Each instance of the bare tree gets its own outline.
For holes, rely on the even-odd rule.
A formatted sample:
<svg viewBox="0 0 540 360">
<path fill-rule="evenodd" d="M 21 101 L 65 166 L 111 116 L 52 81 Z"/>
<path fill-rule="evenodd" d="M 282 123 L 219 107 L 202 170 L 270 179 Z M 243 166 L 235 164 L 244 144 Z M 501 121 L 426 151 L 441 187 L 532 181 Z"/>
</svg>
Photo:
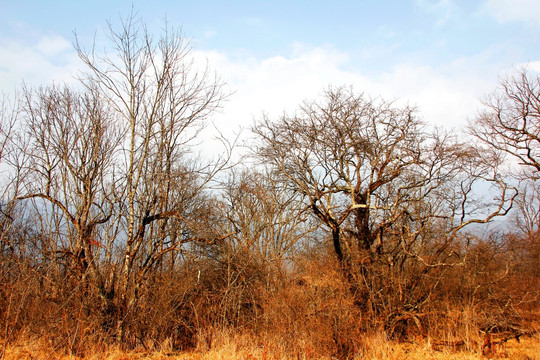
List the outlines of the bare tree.
<svg viewBox="0 0 540 360">
<path fill-rule="evenodd" d="M 276 124 L 267 119 L 258 124 L 255 130 L 263 142 L 258 150 L 259 156 L 279 170 L 289 181 L 293 188 L 305 196 L 314 214 L 331 229 L 335 251 L 340 261 L 344 260 L 341 228 L 349 218 L 354 218 L 355 228 L 350 230 L 356 235 L 358 248 L 368 250 L 377 243 L 377 235 L 382 231 L 375 228 L 370 228 L 370 213 L 380 205 L 375 203 L 372 194 L 399 176 L 408 165 L 417 161 L 420 154 L 417 141 L 419 123 L 412 115 L 412 108 L 397 112 L 387 104 L 376 105 L 354 95 L 346 89 L 330 90 L 326 94 L 327 104 L 307 103 L 300 109 L 301 115 L 289 117 L 285 116 Z"/>
<path fill-rule="evenodd" d="M 228 243 L 235 251 L 252 253 L 256 256 L 279 268 L 288 257 L 289 261 L 297 248 L 314 230 L 314 226 L 309 222 L 299 197 L 299 193 L 292 192 L 279 181 L 266 172 L 245 170 L 233 172 L 224 194 L 224 204 L 225 216 L 233 234 L 229 239 Z"/>
<path fill-rule="evenodd" d="M 16 99 L 10 101 L 8 97 L 4 95 L 0 99 L 0 162 L 3 162 L 5 156 L 5 152 L 9 150 L 9 143 L 15 131 L 15 126 L 19 117 L 19 108 Z"/>
<path fill-rule="evenodd" d="M 223 156 L 212 162 L 200 161 L 192 150 L 193 142 L 211 114 L 220 107 L 226 96 L 223 90 L 224 83 L 206 67 L 196 63 L 191 53 L 190 43 L 183 38 L 180 32 L 166 26 L 163 34 L 156 42 L 139 21 L 131 16 L 124 21 L 118 31 L 110 27 L 108 36 L 113 42 L 114 52 L 96 55 L 94 49 L 87 51 L 77 44 L 79 55 L 88 69 L 81 80 L 88 87 L 97 89 L 111 109 L 122 130 L 122 145 L 112 178 L 114 185 L 114 202 L 118 210 L 113 231 L 116 243 L 122 250 L 121 270 L 119 294 L 125 307 L 133 305 L 145 274 L 168 253 L 177 251 L 181 245 L 194 240 L 212 242 L 224 234 L 213 233 L 207 221 L 212 213 L 206 188 L 215 175 L 228 163 L 230 147 Z"/>
<path fill-rule="evenodd" d="M 103 296 L 105 289 L 105 282 L 94 253 L 101 248 L 96 227 L 108 221 L 113 214 L 109 199 L 111 195 L 107 183 L 111 163 L 118 148 L 120 139 L 107 107 L 95 89 L 80 94 L 67 88 L 48 87 L 37 91 L 26 90 L 24 107 L 25 127 L 29 144 L 25 151 L 28 158 L 27 173 L 23 189 L 16 200 L 34 199 L 37 213 L 46 224 L 44 228 L 52 234 L 67 234 L 55 244 L 48 244 L 49 250 L 61 252 L 72 261 L 74 267 L 83 279 L 89 271 Z"/>
<path fill-rule="evenodd" d="M 483 100 L 485 108 L 473 121 L 469 127 L 470 132 L 478 139 L 490 147 L 503 152 L 518 160 L 520 165 L 528 166 L 534 170 L 536 178 L 540 169 L 540 76 L 532 74 L 523 68 L 513 76 L 500 81 L 498 89 Z"/>
<path fill-rule="evenodd" d="M 424 203 L 424 199 L 469 170 L 476 171 L 459 183 L 460 187 L 452 192 L 463 195 L 458 199 L 452 198 L 451 217 L 470 223 L 463 203 L 455 200 L 470 201 L 465 197 L 470 194 L 473 181 L 490 180 L 501 186 L 496 173 L 492 173 L 476 151 L 454 141 L 450 138 L 425 132 L 413 108 L 396 108 L 393 104 L 357 96 L 350 90 L 339 88 L 326 91 L 324 103 L 304 103 L 297 115 L 283 117 L 273 124 L 268 118 L 257 124 L 255 131 L 262 143 L 257 150 L 258 156 L 277 170 L 295 190 L 303 194 L 313 213 L 332 230 L 335 252 L 341 262 L 344 257 L 342 246 L 342 235 L 353 236 L 358 249 L 378 252 L 386 229 L 399 220 L 413 216 L 414 205 Z M 508 198 L 503 197 L 492 215 L 499 214 Z M 453 223 L 453 227 L 464 225 Z"/>
<path fill-rule="evenodd" d="M 175 261 L 184 244 L 192 242 L 212 243 L 228 236 L 220 225 L 217 196 L 209 187 L 213 179 L 228 164 L 231 148 L 226 142 L 226 151 L 215 160 L 203 161 L 193 149 L 200 131 L 204 128 L 209 117 L 225 101 L 224 83 L 204 65 L 197 64 L 190 52 L 191 46 L 178 31 L 165 27 L 163 35 L 155 41 L 141 22 L 130 16 L 117 32 L 111 27 L 108 34 L 114 52 L 96 53 L 94 48 L 87 52 L 79 43 L 76 48 L 87 70 L 80 75 L 79 91 L 66 87 L 50 86 L 36 90 L 26 89 L 20 107 L 1 107 L 0 152 L 3 167 L 6 162 L 18 184 L 10 199 L 2 199 L 2 226 L 9 221 L 8 206 L 26 206 L 31 210 L 24 219 L 33 219 L 40 243 L 37 247 L 56 269 L 62 261 L 69 277 L 77 280 L 75 287 L 88 289 L 84 296 L 96 294 L 101 298 L 97 305 L 106 317 L 103 325 L 123 338 L 124 321 L 137 305 L 150 274 L 159 274 L 168 255 L 170 269 L 174 271 Z M 15 119 L 24 119 L 20 124 L 20 137 L 14 137 Z M 2 229 L 2 248 L 11 246 Z"/>
<path fill-rule="evenodd" d="M 481 151 L 458 141 L 454 136 L 425 130 L 414 109 L 409 107 L 399 107 L 379 99 L 369 99 L 346 88 L 331 88 L 326 91 L 322 102 L 305 102 L 293 116 L 283 115 L 276 123 L 267 118 L 257 123 L 254 131 L 258 138 L 256 154 L 261 161 L 271 167 L 289 189 L 301 195 L 305 210 L 313 214 L 330 232 L 335 253 L 355 291 L 361 288 L 367 289 L 372 304 L 385 300 L 380 288 L 395 292 L 396 287 L 401 290 L 400 302 L 409 301 L 417 303 L 426 299 L 429 294 L 407 299 L 403 294 L 418 286 L 427 273 L 435 269 L 461 262 L 464 254 L 456 256 L 455 247 L 464 228 L 476 223 L 485 223 L 497 216 L 506 214 L 516 193 L 509 189 L 498 173 L 496 154 Z M 481 202 L 475 190 L 478 185 L 488 188 L 490 184 L 497 195 L 494 202 Z M 387 288 L 390 276 L 384 276 L 377 262 L 399 281 L 393 289 Z M 404 275 L 410 276 L 404 285 Z"/>
<path fill-rule="evenodd" d="M 17 148 L 18 140 L 20 135 L 18 129 L 20 118 L 20 110 L 17 95 L 10 99 L 4 94 L 0 100 L 0 190 L 0 252 L 3 253 L 7 248 L 13 253 L 14 249 L 13 245 L 8 239 L 7 234 L 13 222 L 12 211 L 15 204 L 12 200 L 17 194 L 22 176 L 22 163 L 26 160 L 21 157 Z M 24 147 L 24 143 L 19 143 L 20 147 Z"/>
<path fill-rule="evenodd" d="M 516 171 L 516 166 L 511 166 L 511 176 L 519 182 L 520 193 L 517 199 L 516 204 L 514 236 L 523 237 L 528 240 L 521 245 L 532 253 L 533 264 L 539 265 L 538 250 L 540 246 L 539 230 L 540 226 L 540 209 L 538 181 L 540 172 L 540 75 L 522 67 L 511 76 L 500 80 L 498 88 L 483 100 L 485 108 L 469 125 L 469 132 L 483 143 L 486 147 L 503 153 L 513 160 L 517 160 L 523 171 Z"/>
</svg>

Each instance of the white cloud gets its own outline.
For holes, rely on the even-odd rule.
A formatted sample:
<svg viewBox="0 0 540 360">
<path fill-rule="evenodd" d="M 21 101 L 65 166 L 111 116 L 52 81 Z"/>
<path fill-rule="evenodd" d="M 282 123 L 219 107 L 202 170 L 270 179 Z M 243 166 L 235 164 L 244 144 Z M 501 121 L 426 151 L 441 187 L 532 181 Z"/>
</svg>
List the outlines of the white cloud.
<svg viewBox="0 0 540 360">
<path fill-rule="evenodd" d="M 74 81 L 74 75 L 79 65 L 77 56 L 75 52 L 68 41 L 60 37 L 44 37 L 35 44 L 26 44 L 18 39 L 0 39 L 0 89 L 4 91 L 11 91 L 23 82 L 32 86 L 44 85 L 52 82 L 59 83 L 69 83 Z"/>
<path fill-rule="evenodd" d="M 196 56 L 208 59 L 210 66 L 216 69 L 228 82 L 233 94 L 221 113 L 214 116 L 215 124 L 227 138 L 232 139 L 233 134 L 237 133 L 240 126 L 247 130 L 254 125 L 254 119 L 261 119 L 263 113 L 276 120 L 283 112 L 293 113 L 304 100 L 317 100 L 327 86 L 352 85 L 357 92 L 373 97 L 380 96 L 386 100 L 396 100 L 396 105 L 410 104 L 418 107 L 420 117 L 428 124 L 461 130 L 466 124 L 468 119 L 476 115 L 481 105 L 479 98 L 495 89 L 500 69 L 495 65 L 487 66 L 489 53 L 459 59 L 440 68 L 414 63 L 401 63 L 384 70 L 368 71 L 345 70 L 350 68 L 350 58 L 348 54 L 331 47 L 306 47 L 300 44 L 294 44 L 292 53 L 286 56 L 278 55 L 262 59 L 250 58 L 233 59 L 222 53 L 214 52 L 197 52 Z M 203 133 L 204 144 L 202 144 L 203 154 L 219 153 L 219 144 L 211 141 L 212 131 Z M 249 136 L 249 131 L 244 131 L 243 136 Z"/>
<path fill-rule="evenodd" d="M 224 110 L 224 114 L 221 121 L 231 122 L 246 127 L 250 126 L 254 117 L 258 117 L 264 112 L 272 116 L 277 116 L 285 110 L 292 111 L 305 99 L 311 99 L 317 96 L 325 86 L 332 84 L 345 84 L 366 82 L 362 76 L 341 70 L 341 65 L 348 61 L 347 55 L 331 48 L 315 48 L 305 49 L 301 44 L 294 44 L 291 56 L 284 56 L 278 55 L 262 59 L 249 58 L 237 59 L 232 59 L 222 54 L 214 52 L 199 52 L 198 56 L 207 57 L 212 65 L 228 82 L 231 89 L 234 93 Z"/>
<path fill-rule="evenodd" d="M 525 64 L 520 65 L 523 67 L 525 67 L 534 71 L 540 73 L 540 61 L 532 61 L 534 62 L 530 62 Z"/>
<path fill-rule="evenodd" d="M 71 43 L 62 37 L 58 36 L 54 36 L 52 37 L 43 37 L 36 46 L 37 51 L 38 50 L 43 54 L 48 57 L 52 57 L 74 49 Z"/>
<path fill-rule="evenodd" d="M 536 0 L 488 0 L 484 6 L 484 11 L 485 11 L 493 16 L 500 22 L 509 22 L 516 21 L 529 23 L 540 27 L 540 1 Z"/>
<path fill-rule="evenodd" d="M 292 45 L 288 55 L 277 55 L 261 59 L 245 56 L 234 58 L 215 51 L 193 51 L 198 60 L 208 61 L 211 67 L 229 83 L 229 89 L 234 92 L 222 111 L 215 118 L 217 127 L 228 137 L 241 126 L 247 128 L 252 126 L 254 118 L 259 118 L 265 112 L 274 119 L 285 111 L 293 112 L 303 100 L 316 99 L 327 85 L 353 85 L 356 91 L 365 93 L 370 96 L 381 96 L 389 100 L 398 98 L 400 102 L 418 106 L 422 117 L 429 123 L 462 126 L 468 117 L 474 116 L 479 106 L 478 98 L 495 88 L 499 68 L 486 66 L 490 54 L 459 59 L 440 68 L 414 63 L 400 63 L 387 69 L 372 71 L 351 70 L 351 58 L 348 53 L 329 47 L 311 47 L 298 43 Z M 0 40 L 0 87 L 5 91 L 10 91 L 24 79 L 31 85 L 66 82 L 71 82 L 79 64 L 75 53 L 67 48 L 67 42 L 59 38 L 44 38 L 35 45 L 24 45 L 15 40 Z"/>
<path fill-rule="evenodd" d="M 305 100 L 316 99 L 327 85 L 353 85 L 355 90 L 374 97 L 381 96 L 388 100 L 398 99 L 398 103 L 406 103 L 418 106 L 420 116 L 428 123 L 459 128 L 465 124 L 467 119 L 475 115 L 480 105 L 479 98 L 494 89 L 499 69 L 494 66 L 486 66 L 486 54 L 459 59 L 441 68 L 411 63 L 398 64 L 381 72 L 364 72 L 345 70 L 350 61 L 348 54 L 329 47 L 308 48 L 296 43 L 290 56 L 275 56 L 264 59 L 246 58 L 237 60 L 215 52 L 202 52 L 197 55 L 208 57 L 211 65 L 228 80 L 231 88 L 235 92 L 225 107 L 222 115 L 216 118 L 218 128 L 232 130 L 238 126 L 251 127 L 254 118 L 260 118 L 263 112 L 274 118 L 280 115 L 285 111 L 292 112 Z"/>
<path fill-rule="evenodd" d="M 407 103 L 418 107 L 420 116 L 428 123 L 439 126 L 458 128 L 464 125 L 468 117 L 473 116 L 479 106 L 478 97 L 483 94 L 481 81 L 472 78 L 466 81 L 462 78 L 453 78 L 447 73 L 442 73 L 429 66 L 419 66 L 412 64 L 401 64 L 396 66 L 390 71 L 384 74 L 380 87 L 381 93 L 388 93 L 392 96 L 398 98 L 400 103 Z"/>
</svg>

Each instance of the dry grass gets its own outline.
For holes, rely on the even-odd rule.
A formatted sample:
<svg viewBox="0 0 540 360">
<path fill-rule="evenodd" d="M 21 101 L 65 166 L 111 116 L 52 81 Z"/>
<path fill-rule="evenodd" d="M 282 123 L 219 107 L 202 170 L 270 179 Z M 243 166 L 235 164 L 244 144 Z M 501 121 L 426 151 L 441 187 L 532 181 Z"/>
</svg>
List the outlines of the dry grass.
<svg viewBox="0 0 540 360">
<path fill-rule="evenodd" d="M 72 355 L 59 353 L 53 349 L 49 345 L 38 340 L 22 342 L 7 347 L 4 360 L 35 359 L 68 360 L 134 360 L 138 359 L 161 360 L 185 360 L 244 359 L 279 360 L 336 359 L 336 357 L 322 356 L 312 353 L 307 347 L 303 353 L 284 348 L 283 343 L 264 343 L 263 339 L 257 338 L 251 335 L 234 334 L 225 332 L 215 337 L 208 349 L 206 344 L 191 352 L 173 353 L 170 345 L 167 341 L 162 344 L 160 351 L 152 352 L 125 352 L 117 348 L 99 349 L 83 358 Z M 485 359 L 480 350 L 472 351 L 458 350 L 448 347 L 437 351 L 429 339 L 413 343 L 399 343 L 386 340 L 385 336 L 381 334 L 363 338 L 359 343 L 359 347 L 356 356 L 352 359 L 403 360 L 429 360 L 476 360 Z M 535 360 L 540 359 L 540 334 L 530 337 L 523 338 L 519 343 L 513 339 L 498 349 L 487 358 L 520 360 Z"/>
</svg>

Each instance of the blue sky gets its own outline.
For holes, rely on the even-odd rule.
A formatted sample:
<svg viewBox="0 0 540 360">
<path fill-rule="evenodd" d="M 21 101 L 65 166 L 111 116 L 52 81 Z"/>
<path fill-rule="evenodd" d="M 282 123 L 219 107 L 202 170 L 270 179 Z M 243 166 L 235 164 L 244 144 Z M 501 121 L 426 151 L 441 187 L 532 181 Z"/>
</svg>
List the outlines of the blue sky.
<svg viewBox="0 0 540 360">
<path fill-rule="evenodd" d="M 74 1 L 0 0 L 0 90 L 9 93 L 24 80 L 31 85 L 71 81 L 79 66 L 72 45 L 75 30 L 83 44 L 91 44 L 94 35 L 104 40 L 102 32 L 109 20 L 116 25 L 120 16 L 128 16 L 132 6 L 157 37 L 164 18 L 173 26 L 181 26 L 185 35 L 193 40 L 195 46 L 193 54 L 200 59 L 208 59 L 210 64 L 228 83 L 233 95 L 216 121 L 230 128 L 234 125 L 247 126 L 264 111 L 272 115 L 295 107 L 303 99 L 316 97 L 327 85 L 353 85 L 357 91 L 418 105 L 424 120 L 436 124 L 464 124 L 479 108 L 479 98 L 495 88 L 499 76 L 510 74 L 513 68 L 527 63 L 532 70 L 540 70 L 540 0 L 487 0 L 291 1 L 122 1 Z"/>
</svg>

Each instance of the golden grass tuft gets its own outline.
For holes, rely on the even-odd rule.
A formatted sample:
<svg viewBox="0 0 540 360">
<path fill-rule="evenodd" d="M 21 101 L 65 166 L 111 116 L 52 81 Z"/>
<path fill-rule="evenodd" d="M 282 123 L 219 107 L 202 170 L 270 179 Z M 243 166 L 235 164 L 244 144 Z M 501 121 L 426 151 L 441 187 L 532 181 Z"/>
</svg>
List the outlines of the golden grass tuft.
<svg viewBox="0 0 540 360">
<path fill-rule="evenodd" d="M 144 359 L 153 360 L 234 360 L 238 359 L 253 360 L 300 360 L 317 359 L 324 360 L 337 359 L 334 357 L 317 355 L 307 351 L 303 352 L 285 347 L 285 342 L 274 341 L 270 343 L 254 335 L 223 331 L 215 335 L 210 345 L 204 344 L 191 352 L 173 353 L 167 343 L 162 344 L 160 351 L 150 352 L 125 352 L 116 347 L 110 347 L 106 349 L 98 349 L 94 352 L 84 357 L 60 353 L 56 351 L 47 344 L 39 340 L 30 340 L 7 346 L 4 360 L 38 359 L 43 360 L 140 360 Z M 451 348 L 436 350 L 429 339 L 413 343 L 400 343 L 388 341 L 383 334 L 372 334 L 359 340 L 358 352 L 351 360 L 361 359 L 370 360 L 479 360 L 488 358 L 497 359 L 528 360 L 540 360 L 540 335 L 522 338 L 520 342 L 511 340 L 487 357 L 482 355 L 480 349 L 473 352 Z"/>
</svg>

